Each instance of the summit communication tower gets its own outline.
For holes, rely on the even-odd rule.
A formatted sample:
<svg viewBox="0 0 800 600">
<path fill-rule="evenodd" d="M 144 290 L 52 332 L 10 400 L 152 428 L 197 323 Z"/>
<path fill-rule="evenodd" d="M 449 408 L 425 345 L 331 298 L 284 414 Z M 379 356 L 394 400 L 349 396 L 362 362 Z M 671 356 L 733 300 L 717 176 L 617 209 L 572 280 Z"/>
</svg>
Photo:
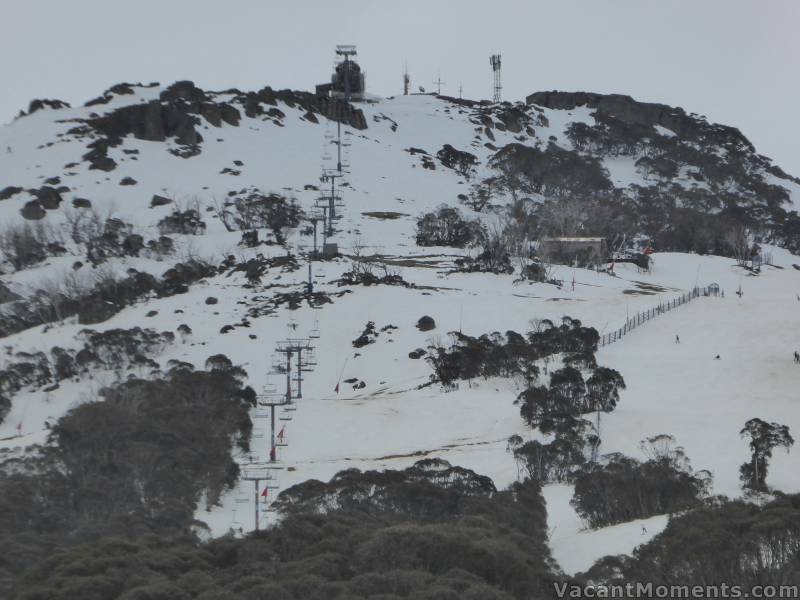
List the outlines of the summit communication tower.
<svg viewBox="0 0 800 600">
<path fill-rule="evenodd" d="M 494 80 L 493 89 L 493 101 L 497 103 L 501 101 L 501 54 L 493 54 L 490 58 L 490 63 L 492 67 Z"/>
<path fill-rule="evenodd" d="M 404 95 L 408 95 L 409 94 L 410 82 L 410 76 L 408 72 L 407 65 L 404 70 L 403 79 L 404 91 Z"/>
<path fill-rule="evenodd" d="M 436 80 L 433 80 L 433 84 L 437 86 L 437 94 L 441 96 L 441 89 L 443 85 L 446 85 L 446 82 L 442 81 L 441 76 L 439 75 Z"/>
</svg>

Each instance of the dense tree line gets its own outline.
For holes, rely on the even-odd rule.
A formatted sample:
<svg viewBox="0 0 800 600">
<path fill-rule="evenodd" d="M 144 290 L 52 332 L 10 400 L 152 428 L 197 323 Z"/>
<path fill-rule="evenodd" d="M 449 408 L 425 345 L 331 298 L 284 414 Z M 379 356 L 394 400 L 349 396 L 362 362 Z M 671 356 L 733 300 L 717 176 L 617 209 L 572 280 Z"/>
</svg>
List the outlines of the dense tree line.
<svg viewBox="0 0 800 600">
<path fill-rule="evenodd" d="M 458 332 L 450 332 L 451 342 L 448 348 L 436 342 L 429 347 L 428 361 L 433 368 L 432 379 L 447 388 L 455 387 L 458 381 L 497 376 L 503 377 L 522 376 L 525 381 L 532 382 L 539 376 L 539 369 L 535 362 L 562 352 L 575 357 L 593 356 L 599 337 L 595 329 L 583 326 L 579 320 L 566 317 L 558 326 L 547 320 L 539 323 L 538 329 L 524 335 L 508 330 L 505 335 L 496 332 L 475 337 Z"/>
<path fill-rule="evenodd" d="M 508 144 L 493 155 L 489 164 L 502 174 L 498 184 L 515 196 L 520 193 L 535 193 L 547 196 L 563 196 L 590 193 L 600 194 L 613 188 L 612 182 L 608 178 L 607 173 L 598 159 L 565 149 L 550 141 L 544 150 L 517 143 Z"/>
<path fill-rule="evenodd" d="M 540 489 L 532 483 L 518 484 L 508 491 L 496 492 L 490 480 L 440 461 L 427 461 L 408 470 L 362 473 L 352 470 L 339 474 L 329 483 L 309 482 L 283 492 L 287 509 L 279 525 L 243 539 L 221 538 L 203 545 L 186 538 L 144 536 L 133 540 L 103 539 L 56 553 L 26 571 L 20 582 L 18 600 L 143 600 L 182 600 L 283 599 L 312 600 L 376 598 L 504 600 L 549 596 L 552 585 L 551 561 L 546 543 L 546 517 Z M 322 513 L 315 509 L 333 495 L 340 501 Z"/>
<path fill-rule="evenodd" d="M 619 400 L 619 391 L 625 388 L 624 378 L 615 370 L 597 366 L 592 351 L 565 356 L 565 367 L 552 372 L 548 385 L 531 385 L 518 395 L 517 402 L 520 406 L 520 414 L 528 425 L 553 438 L 548 441 L 531 440 L 524 442 L 520 436 L 512 436 L 509 440 L 508 449 L 512 454 L 523 472 L 530 478 L 540 483 L 571 481 L 597 452 L 601 441 L 597 426 L 601 412 L 607 413 L 613 411 Z M 597 413 L 597 423 L 585 418 L 588 413 Z M 585 379 L 581 370 L 574 365 L 591 371 L 591 375 Z"/>
<path fill-rule="evenodd" d="M 786 209 L 790 199 L 788 191 L 768 178 L 792 179 L 756 152 L 738 131 L 706 124 L 692 133 L 692 140 L 677 136 L 663 135 L 648 124 L 626 121 L 604 113 L 594 113 L 595 125 L 579 122 L 572 123 L 565 134 L 576 150 L 565 149 L 552 142 L 543 148 L 528 148 L 514 143 L 499 149 L 489 162 L 498 174 L 485 180 L 476 193 L 500 189 L 509 192 L 514 202 L 532 195 L 543 196 L 545 203 L 531 203 L 534 208 L 527 217 L 536 230 L 531 239 L 555 235 L 603 236 L 610 240 L 645 236 L 657 250 L 734 256 L 735 250 L 728 241 L 731 231 L 742 228 L 755 232 L 755 242 L 779 243 L 791 249 L 798 247 L 798 216 L 796 211 Z M 624 188 L 615 188 L 607 177 L 601 159 L 616 156 L 630 156 L 647 185 L 631 184 Z M 708 152 L 706 144 L 721 148 L 722 152 Z M 558 223 L 553 223 L 552 215 L 559 215 Z"/>
<path fill-rule="evenodd" d="M 601 527 L 662 514 L 676 512 L 699 506 L 703 497 L 707 494 L 710 477 L 707 473 L 695 474 L 680 464 L 671 456 L 663 456 L 643 462 L 620 455 L 612 455 L 601 463 L 586 465 L 575 478 L 575 492 L 571 502 L 578 513 L 591 527 Z"/>
<path fill-rule="evenodd" d="M 0 595 L 6 596 L 19 573 L 59 550 L 116 536 L 132 539 L 156 532 L 166 538 L 186 535 L 194 523 L 194 513 L 201 496 L 214 503 L 224 489 L 236 483 L 239 469 L 231 456 L 231 441 L 236 438 L 241 448 L 247 450 L 251 428 L 249 409 L 256 399 L 253 390 L 242 385 L 243 371 L 218 357 L 210 362 L 206 371 L 193 371 L 190 365 L 180 364 L 164 375 L 149 381 L 135 379 L 101 390 L 102 402 L 81 404 L 53 425 L 49 443 L 31 458 L 5 461 L 0 476 L 0 542 L 5 550 L 0 558 Z M 95 591 L 95 596 L 74 593 L 72 597 L 106 597 Z M 74 584 L 65 582 L 67 591 Z"/>
<path fill-rule="evenodd" d="M 30 353 L 17 351 L 0 372 L 0 423 L 10 408 L 10 397 L 25 387 L 41 388 L 46 385 L 58 386 L 59 382 L 80 377 L 93 369 L 105 369 L 117 371 L 133 368 L 157 369 L 158 365 L 153 361 L 152 356 L 174 341 L 174 333 L 166 331 L 162 332 L 137 327 L 130 329 L 111 329 L 102 332 L 84 328 L 76 337 L 84 344 L 76 350 L 53 347 L 49 353 L 42 352 Z"/>
<path fill-rule="evenodd" d="M 431 344 L 426 358 L 433 368 L 432 380 L 449 390 L 457 387 L 459 381 L 493 377 L 511 377 L 519 379 L 525 388 L 517 397 L 521 416 L 530 427 L 538 429 L 550 439 L 525 441 L 519 436 L 511 436 L 507 449 L 514 457 L 522 475 L 540 484 L 550 482 L 571 480 L 596 451 L 600 442 L 595 424 L 584 417 L 588 414 L 613 411 L 625 386 L 623 377 L 615 370 L 597 366 L 595 358 L 598 336 L 596 329 L 584 327 L 579 320 L 564 317 L 560 326 L 546 320 L 533 323 L 534 329 L 525 335 L 509 330 L 504 336 L 497 332 L 474 337 L 458 332 L 451 333 L 451 343 L 448 348 L 439 343 Z M 541 370 L 557 359 L 563 364 L 540 383 Z"/>
<path fill-rule="evenodd" d="M 632 558 L 620 557 L 607 557 L 595 563 L 591 570 L 581 576 L 578 580 L 606 584 L 625 582 L 650 582 L 663 585 L 707 585 L 724 583 L 749 587 L 755 585 L 800 585 L 800 495 L 780 495 L 763 506 L 736 500 L 714 499 L 705 506 L 671 518 L 665 530 L 650 541 L 636 549 Z"/>
</svg>

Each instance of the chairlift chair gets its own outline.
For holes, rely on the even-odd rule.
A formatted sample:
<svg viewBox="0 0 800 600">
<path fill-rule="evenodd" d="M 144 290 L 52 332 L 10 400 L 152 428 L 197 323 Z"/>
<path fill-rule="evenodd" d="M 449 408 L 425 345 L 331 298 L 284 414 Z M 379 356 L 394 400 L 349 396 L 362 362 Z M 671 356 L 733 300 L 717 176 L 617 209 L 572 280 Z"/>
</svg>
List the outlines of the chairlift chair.
<svg viewBox="0 0 800 600">
<path fill-rule="evenodd" d="M 271 504 L 275 501 L 270 498 L 275 495 L 271 493 L 278 490 L 279 490 L 280 486 L 276 483 L 271 484 L 267 483 L 264 489 L 268 490 L 268 496 L 266 497 L 260 496 L 260 502 L 264 504 Z"/>
<path fill-rule="evenodd" d="M 283 426 L 275 438 L 275 447 L 284 447 L 288 446 L 288 437 L 285 431 L 285 426 Z"/>
<path fill-rule="evenodd" d="M 235 509 L 232 513 L 232 520 L 230 526 L 230 530 L 234 532 L 234 533 L 243 534 L 244 530 L 244 524 L 236 519 L 236 513 Z"/>
<path fill-rule="evenodd" d="M 259 404 L 262 406 L 280 405 L 286 403 L 286 397 L 285 392 L 279 392 L 275 392 L 264 396 L 263 397 L 265 404 Z"/>
<path fill-rule="evenodd" d="M 249 503 L 250 499 L 249 493 L 243 488 L 239 487 L 236 495 L 234 499 L 235 503 L 240 504 L 244 504 Z"/>
</svg>

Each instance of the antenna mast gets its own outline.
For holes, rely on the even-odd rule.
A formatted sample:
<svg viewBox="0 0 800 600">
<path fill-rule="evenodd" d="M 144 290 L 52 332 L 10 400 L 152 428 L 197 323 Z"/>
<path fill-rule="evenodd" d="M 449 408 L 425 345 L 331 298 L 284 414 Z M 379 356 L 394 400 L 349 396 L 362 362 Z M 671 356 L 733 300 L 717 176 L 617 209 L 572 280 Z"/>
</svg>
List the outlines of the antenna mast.
<svg viewBox="0 0 800 600">
<path fill-rule="evenodd" d="M 501 102 L 501 92 L 502 88 L 501 81 L 501 54 L 494 54 L 490 56 L 490 63 L 492 67 L 494 80 L 493 89 L 493 102 L 497 103 Z"/>
<path fill-rule="evenodd" d="M 406 65 L 404 70 L 403 79 L 403 83 L 404 95 L 408 95 L 409 94 L 410 82 L 410 76 L 408 72 L 407 65 Z"/>
<path fill-rule="evenodd" d="M 439 75 L 436 81 L 435 79 L 432 83 L 437 86 L 437 95 L 441 95 L 441 86 L 446 84 L 447 83 L 441 80 L 441 76 Z"/>
</svg>

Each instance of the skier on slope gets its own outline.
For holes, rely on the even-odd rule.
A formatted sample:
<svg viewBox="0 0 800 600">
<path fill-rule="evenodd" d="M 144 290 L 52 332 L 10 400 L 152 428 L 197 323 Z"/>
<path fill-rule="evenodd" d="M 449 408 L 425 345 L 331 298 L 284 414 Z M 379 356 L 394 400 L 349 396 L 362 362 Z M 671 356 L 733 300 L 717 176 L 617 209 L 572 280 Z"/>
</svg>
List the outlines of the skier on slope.
<svg viewBox="0 0 800 600">
<path fill-rule="evenodd" d="M 794 354 L 794 362 L 796 363 L 800 363 L 800 353 L 797 351 L 795 351 Z"/>
<path fill-rule="evenodd" d="M 678 334 L 676 334 L 675 338 L 675 342 L 676 344 L 680 344 L 680 339 Z"/>
</svg>

